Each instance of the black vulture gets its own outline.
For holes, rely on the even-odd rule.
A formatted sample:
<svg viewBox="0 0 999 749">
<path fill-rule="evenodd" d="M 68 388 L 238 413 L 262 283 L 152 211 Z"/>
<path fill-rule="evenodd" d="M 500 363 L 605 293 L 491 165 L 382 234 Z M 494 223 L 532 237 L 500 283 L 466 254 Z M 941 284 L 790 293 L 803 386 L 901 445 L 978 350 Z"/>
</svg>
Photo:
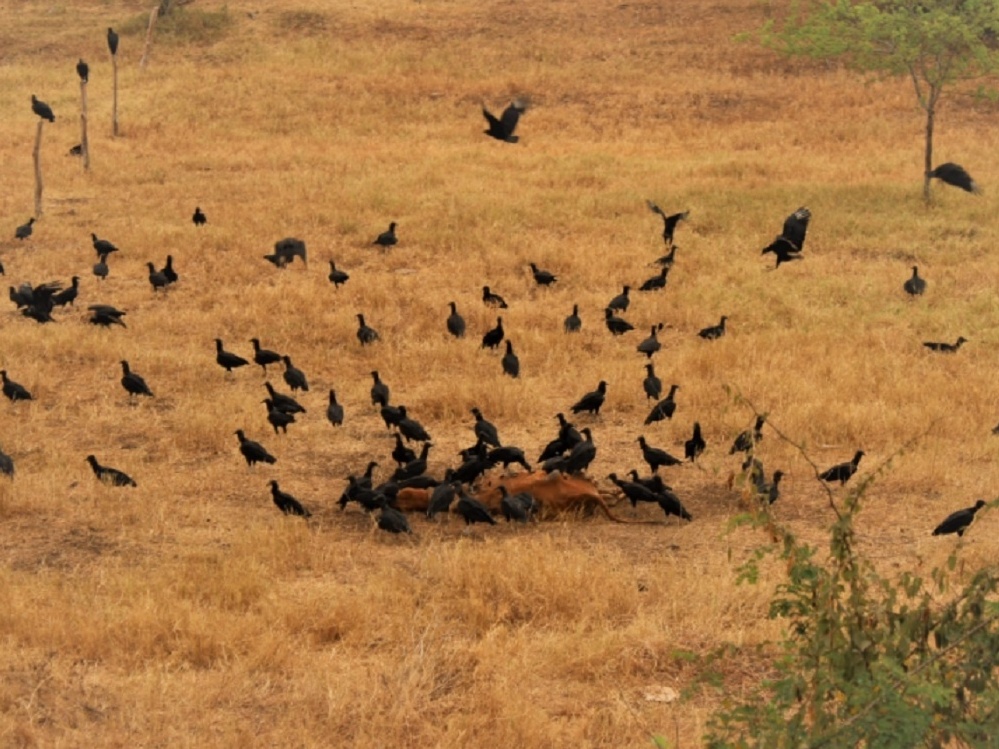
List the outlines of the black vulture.
<svg viewBox="0 0 999 749">
<path fill-rule="evenodd" d="M 586 470 L 595 458 L 597 449 L 592 439 L 592 435 L 588 426 L 581 430 L 584 439 L 573 447 L 565 459 L 565 472 L 571 474 L 580 473 Z"/>
<path fill-rule="evenodd" d="M 281 393 L 275 390 L 273 386 L 267 380 L 264 384 L 274 408 L 279 411 L 290 414 L 301 413 L 306 413 L 306 409 L 300 405 L 296 399 L 289 395 Z"/>
<path fill-rule="evenodd" d="M 159 289 L 164 289 L 169 285 L 170 281 L 162 271 L 157 270 L 153 262 L 147 262 L 148 272 L 148 278 L 154 292 Z"/>
<path fill-rule="evenodd" d="M 292 423 L 297 423 L 293 413 L 280 410 L 272 400 L 269 398 L 262 401 L 267 406 L 267 419 L 277 435 L 281 429 L 286 434 L 288 425 Z"/>
<path fill-rule="evenodd" d="M 114 325 L 119 325 L 123 327 L 127 327 L 121 318 L 128 313 L 117 309 L 111 305 L 99 304 L 88 306 L 88 310 L 92 313 L 88 321 L 91 324 L 107 327 Z"/>
<path fill-rule="evenodd" d="M 107 28 L 107 41 L 109 50 L 112 56 L 116 56 L 119 43 L 119 35 L 110 27 Z"/>
<path fill-rule="evenodd" d="M 932 535 L 942 535 L 954 533 L 961 537 L 973 520 L 977 511 L 986 505 L 985 500 L 979 499 L 974 506 L 957 511 L 951 514 L 933 530 Z"/>
<path fill-rule="evenodd" d="M 407 441 L 429 441 L 431 437 L 420 423 L 407 415 L 406 407 L 401 404 L 398 408 L 401 418 L 397 425 L 400 432 Z"/>
<path fill-rule="evenodd" d="M 772 252 L 777 256 L 776 268 L 783 262 L 795 259 L 800 259 L 799 253 L 802 251 L 811 215 L 810 210 L 806 207 L 801 207 L 788 216 L 785 220 L 781 234 L 769 245 L 762 250 L 761 254 Z"/>
<path fill-rule="evenodd" d="M 500 308 L 504 309 L 509 307 L 503 297 L 490 291 L 490 286 L 483 286 L 483 302 L 488 306 Z"/>
<path fill-rule="evenodd" d="M 647 205 L 651 211 L 661 216 L 664 222 L 663 236 L 664 242 L 667 247 L 671 247 L 673 243 L 674 232 L 678 223 L 682 220 L 687 219 L 690 210 L 668 215 L 657 205 L 651 201 L 647 200 Z"/>
<path fill-rule="evenodd" d="M 98 262 L 94 264 L 92 271 L 94 275 L 102 280 L 106 279 L 109 274 L 109 268 L 107 264 L 108 253 L 102 253 L 99 257 Z"/>
<path fill-rule="evenodd" d="M 628 481 L 619 478 L 616 473 L 612 473 L 607 476 L 622 492 L 631 503 L 632 507 L 637 507 L 638 502 L 655 503 L 659 503 L 659 498 L 658 493 L 644 484 L 634 481 Z"/>
<path fill-rule="evenodd" d="M 327 418 L 334 427 L 343 425 L 344 417 L 344 409 L 342 405 L 337 402 L 335 390 L 330 388 L 329 393 L 329 401 L 326 412 Z"/>
<path fill-rule="evenodd" d="M 428 463 L 429 449 L 433 446 L 431 442 L 424 442 L 420 454 L 412 460 L 401 466 L 396 469 L 391 478 L 392 481 L 400 482 L 409 480 L 422 475 L 427 471 Z"/>
<path fill-rule="evenodd" d="M 328 275 L 329 281 L 334 284 L 335 288 L 347 282 L 350 278 L 349 274 L 344 271 L 337 269 L 335 262 L 332 258 L 329 262 L 331 271 Z"/>
<path fill-rule="evenodd" d="M 121 383 L 123 387 L 129 394 L 130 401 L 135 395 L 143 395 L 153 397 L 153 393 L 148 386 L 144 379 L 138 374 L 131 371 L 129 364 L 126 360 L 121 360 L 121 365 L 123 372 Z"/>
<path fill-rule="evenodd" d="M 482 503 L 466 494 L 463 490 L 460 494 L 456 507 L 457 512 L 465 521 L 466 525 L 471 525 L 475 523 L 487 523 L 493 525 L 497 524 L 489 511 Z"/>
<path fill-rule="evenodd" d="M 538 285 L 549 286 L 557 281 L 557 277 L 551 273 L 545 270 L 539 269 L 535 263 L 531 262 L 530 266 L 534 280 Z"/>
<path fill-rule="evenodd" d="M 521 114 L 526 110 L 527 106 L 525 102 L 519 100 L 515 100 L 507 106 L 499 120 L 482 105 L 482 112 L 489 126 L 484 133 L 498 140 L 510 143 L 518 143 L 519 137 L 513 134 Z"/>
<path fill-rule="evenodd" d="M 627 310 L 630 304 L 630 299 L 629 295 L 630 289 L 630 285 L 624 285 L 621 293 L 617 295 L 608 303 L 607 308 L 614 311 L 619 311 L 623 312 Z"/>
<path fill-rule="evenodd" d="M 730 449 L 730 455 L 740 452 L 744 452 L 749 453 L 754 447 L 763 437 L 761 430 L 765 421 L 765 416 L 757 416 L 753 429 L 741 432 L 735 439 Z"/>
<path fill-rule="evenodd" d="M 82 144 L 77 144 L 70 148 L 67 155 L 76 156 L 83 156 L 83 149 Z"/>
<path fill-rule="evenodd" d="M 961 166 L 951 162 L 947 162 L 936 167 L 927 175 L 931 178 L 936 178 L 945 183 L 959 188 L 973 194 L 981 194 L 981 189 L 966 170 Z"/>
<path fill-rule="evenodd" d="M 614 315 L 612 310 L 608 308 L 605 311 L 605 323 L 609 331 L 615 336 L 622 335 L 627 332 L 634 330 L 634 327 L 624 319 Z"/>
<path fill-rule="evenodd" d="M 579 413 L 585 411 L 598 416 L 605 399 L 607 384 L 605 381 L 600 381 L 595 391 L 588 392 L 573 405 L 571 407 L 572 413 Z"/>
<path fill-rule="evenodd" d="M 35 218 L 31 217 L 26 223 L 17 227 L 15 231 L 15 239 L 22 240 L 29 238 L 33 231 L 33 223 L 35 222 Z"/>
<path fill-rule="evenodd" d="M 913 265 L 912 268 L 912 276 L 904 282 L 903 287 L 904 291 L 911 296 L 915 296 L 922 295 L 926 289 L 926 281 L 918 275 L 918 266 Z"/>
<path fill-rule="evenodd" d="M 235 433 L 238 438 L 240 445 L 239 449 L 241 453 L 250 467 L 259 462 L 270 464 L 276 463 L 276 458 L 267 451 L 260 443 L 246 438 L 243 429 L 238 429 Z"/>
<path fill-rule="evenodd" d="M 397 243 L 397 237 L 395 231 L 397 223 L 393 221 L 389 225 L 388 230 L 378 235 L 372 244 L 377 245 L 384 249 L 387 249 Z"/>
<path fill-rule="evenodd" d="M 281 269 L 298 257 L 307 265 L 307 250 L 304 241 L 291 237 L 285 237 L 274 244 L 274 256 L 264 256 Z"/>
<path fill-rule="evenodd" d="M 44 102 L 36 98 L 35 95 L 32 95 L 32 111 L 41 118 L 50 122 L 54 122 L 55 118 L 51 108 Z"/>
<path fill-rule="evenodd" d="M 373 383 L 370 393 L 372 404 L 383 407 L 388 405 L 390 392 L 389 387 L 381 380 L 378 371 L 372 371 Z"/>
<path fill-rule="evenodd" d="M 514 378 L 518 378 L 520 371 L 520 364 L 519 359 L 514 352 L 512 343 L 508 338 L 506 341 L 506 352 L 502 358 L 501 364 L 504 373 Z"/>
<path fill-rule="evenodd" d="M 78 62 L 76 66 L 76 70 L 82 82 L 86 83 L 89 79 L 89 67 L 87 63 L 81 58 Z"/>
<path fill-rule="evenodd" d="M 581 329 L 581 319 L 578 313 L 578 304 L 574 304 L 573 309 L 571 314 L 565 318 L 563 326 L 564 328 L 564 332 L 569 333 L 579 332 Z"/>
<path fill-rule="evenodd" d="M 497 317 L 497 322 L 496 326 L 485 333 L 482 339 L 481 347 L 493 349 L 497 348 L 504 338 L 504 331 L 502 321 L 502 317 Z"/>
<path fill-rule="evenodd" d="M 253 362 L 262 367 L 265 375 L 267 371 L 267 365 L 271 364 L 275 364 L 282 361 L 282 355 L 272 350 L 265 349 L 261 348 L 259 339 L 255 338 L 250 340 L 253 347 L 254 353 Z"/>
<path fill-rule="evenodd" d="M 487 455 L 487 459 L 492 466 L 502 462 L 504 469 L 507 469 L 511 463 L 519 463 L 525 470 L 530 471 L 531 467 L 527 461 L 523 450 L 515 446 L 507 445 L 491 449 Z"/>
<path fill-rule="evenodd" d="M 240 356 L 224 350 L 222 340 L 216 337 L 215 341 L 217 354 L 216 359 L 218 365 L 224 368 L 227 372 L 231 373 L 233 368 L 236 368 L 250 364 L 247 360 Z"/>
<path fill-rule="evenodd" d="M 694 424 L 692 437 L 685 442 L 685 458 L 693 462 L 701 455 L 706 447 L 706 443 L 702 436 L 701 429 L 699 422 L 695 422 Z"/>
<path fill-rule="evenodd" d="M 643 457 L 653 473 L 657 473 L 660 467 L 668 467 L 681 464 L 683 462 L 676 458 L 663 449 L 650 446 L 644 436 L 639 436 L 636 441 L 640 444 Z"/>
<path fill-rule="evenodd" d="M 660 271 L 659 274 L 648 279 L 640 286 L 639 291 L 656 291 L 665 288 L 667 282 L 667 278 L 670 271 L 670 266 L 663 266 Z"/>
<path fill-rule="evenodd" d="M 498 435 L 498 431 L 494 424 L 484 418 L 479 408 L 473 407 L 470 412 L 475 416 L 475 423 L 473 426 L 474 433 L 480 441 L 492 447 L 501 447 L 501 442 Z"/>
<path fill-rule="evenodd" d="M 14 463 L 12 458 L 1 450 L 0 451 L 0 474 L 6 475 L 11 478 L 13 478 L 15 471 Z"/>
<path fill-rule="evenodd" d="M 446 321 L 446 328 L 451 335 L 457 338 L 463 338 L 466 330 L 466 324 L 464 319 L 457 311 L 455 302 L 451 301 L 449 304 L 451 312 Z"/>
<path fill-rule="evenodd" d="M 673 515 L 685 520 L 689 521 L 693 520 L 692 516 L 684 507 L 679 499 L 673 492 L 668 489 L 664 489 L 658 493 L 658 503 L 668 518 Z"/>
<path fill-rule="evenodd" d="M 398 407 L 392 406 L 387 403 L 380 408 L 380 414 L 387 429 L 391 429 L 398 426 L 403 417 L 402 407 Z"/>
<path fill-rule="evenodd" d="M 680 386 L 673 384 L 667 396 L 658 402 L 653 408 L 643 423 L 646 425 L 666 419 L 671 419 L 676 409 L 676 404 L 674 400 L 675 393 Z"/>
<path fill-rule="evenodd" d="M 362 346 L 367 345 L 379 340 L 379 333 L 374 329 L 366 324 L 363 314 L 358 313 L 356 316 L 358 321 L 358 329 L 356 335 Z"/>
<path fill-rule="evenodd" d="M 63 306 L 67 304 L 75 306 L 75 300 L 78 296 L 79 284 L 79 276 L 72 276 L 70 286 L 52 295 L 52 303 L 56 306 Z"/>
<path fill-rule="evenodd" d="M 300 390 L 307 392 L 310 390 L 306 376 L 303 371 L 295 367 L 288 355 L 283 355 L 282 360 L 285 366 L 285 370 L 283 373 L 283 379 L 293 392 Z"/>
<path fill-rule="evenodd" d="M 698 336 L 706 340 L 714 340 L 722 337 L 725 333 L 725 325 L 727 318 L 726 316 L 722 316 L 719 323 L 714 326 L 705 327 L 698 332 Z"/>
<path fill-rule="evenodd" d="M 924 342 L 923 345 L 930 350 L 947 353 L 956 353 L 962 344 L 967 342 L 967 339 L 962 336 L 956 340 L 954 344 L 943 342 Z"/>
<path fill-rule="evenodd" d="M 381 511 L 377 521 L 377 527 L 382 530 L 395 534 L 408 533 L 412 533 L 408 520 L 403 513 L 389 505 L 387 497 L 381 501 Z"/>
<path fill-rule="evenodd" d="M 405 465 L 416 459 L 416 455 L 413 450 L 405 446 L 400 433 L 396 432 L 394 436 L 396 444 L 391 453 L 392 457 L 399 466 Z"/>
<path fill-rule="evenodd" d="M 648 399 L 654 399 L 658 400 L 661 396 L 662 390 L 662 380 L 655 375 L 654 366 L 650 361 L 645 367 L 647 374 L 643 381 L 643 389 Z"/>
<path fill-rule="evenodd" d="M 179 276 L 173 266 L 173 256 L 168 253 L 164 266 L 160 271 L 166 278 L 169 284 L 175 283 L 179 280 Z"/>
<path fill-rule="evenodd" d="M 860 461 L 865 454 L 863 450 L 858 450 L 850 461 L 836 465 L 820 474 L 819 478 L 825 481 L 830 482 L 838 481 L 843 485 L 852 477 L 857 470 Z"/>
<path fill-rule="evenodd" d="M 427 511 L 427 516 L 430 520 L 437 514 L 441 512 L 448 512 L 452 503 L 454 500 L 460 485 L 453 480 L 453 472 L 450 468 L 446 470 L 444 481 L 436 487 L 431 494 L 429 499 Z"/>
<path fill-rule="evenodd" d="M 2 381 L 2 389 L 3 395 L 13 402 L 20 400 L 33 400 L 32 394 L 22 385 L 8 378 L 7 370 L 0 370 L 0 381 Z"/>
<path fill-rule="evenodd" d="M 96 234 L 92 232 L 92 244 L 98 256 L 107 255 L 120 250 L 112 243 L 108 240 L 98 238 Z"/>
<path fill-rule="evenodd" d="M 650 336 L 640 342 L 636 348 L 638 352 L 644 354 L 650 359 L 657 352 L 661 349 L 661 344 L 658 340 L 657 335 L 664 327 L 663 322 L 656 325 L 652 325 Z"/>
<path fill-rule="evenodd" d="M 207 217 L 197 205 L 192 216 L 192 222 L 197 226 L 204 226 L 207 222 Z"/>
<path fill-rule="evenodd" d="M 765 500 L 770 505 L 774 504 L 780 496 L 779 484 L 784 475 L 782 471 L 778 470 L 773 473 L 772 482 L 769 484 L 761 480 L 757 487 L 759 497 L 761 501 Z"/>
<path fill-rule="evenodd" d="M 296 498 L 289 494 L 280 490 L 276 479 L 269 482 L 271 489 L 272 497 L 275 504 L 285 515 L 294 515 L 307 518 L 311 516 L 311 512 L 302 506 L 302 505 Z"/>
<path fill-rule="evenodd" d="M 670 267 L 674 264 L 677 247 L 674 244 L 670 249 L 668 253 L 656 259 L 651 265 L 658 265 L 664 267 Z"/>
<path fill-rule="evenodd" d="M 532 495 L 526 492 L 522 492 L 511 495 L 506 486 L 501 484 L 499 488 L 501 495 L 501 511 L 507 522 L 514 520 L 524 523 L 535 518 L 539 505 Z"/>
<path fill-rule="evenodd" d="M 125 473 L 115 468 L 100 465 L 93 454 L 86 456 L 86 460 L 90 465 L 97 479 L 104 483 L 120 487 L 136 487 L 137 483 Z"/>
</svg>

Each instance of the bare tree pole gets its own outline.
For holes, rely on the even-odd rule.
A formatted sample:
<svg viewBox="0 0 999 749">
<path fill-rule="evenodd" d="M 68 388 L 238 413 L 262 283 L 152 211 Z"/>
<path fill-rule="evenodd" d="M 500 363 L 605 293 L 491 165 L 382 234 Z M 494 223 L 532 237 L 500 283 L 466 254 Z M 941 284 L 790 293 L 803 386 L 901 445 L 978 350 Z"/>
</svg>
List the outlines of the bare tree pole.
<svg viewBox="0 0 999 749">
<path fill-rule="evenodd" d="M 153 34 L 157 19 L 163 11 L 161 6 L 154 6 L 151 11 L 148 24 L 143 54 L 140 63 L 140 69 L 145 69 L 147 64 L 151 48 Z"/>
<path fill-rule="evenodd" d="M 35 193 L 34 197 L 35 207 L 35 216 L 42 216 L 42 197 L 43 187 L 40 156 L 40 150 L 44 121 L 43 119 L 39 119 L 37 127 L 36 138 L 33 155 L 35 174 Z"/>
<path fill-rule="evenodd" d="M 90 167 L 89 150 L 87 129 L 88 119 L 87 92 L 87 79 L 81 79 L 81 145 L 84 170 L 89 171 Z"/>
<path fill-rule="evenodd" d="M 110 26 L 107 32 L 107 37 L 108 45 L 112 60 L 113 76 L 113 136 L 117 137 L 119 133 L 118 120 L 118 78 L 117 55 L 119 40 L 118 36 Z"/>
</svg>

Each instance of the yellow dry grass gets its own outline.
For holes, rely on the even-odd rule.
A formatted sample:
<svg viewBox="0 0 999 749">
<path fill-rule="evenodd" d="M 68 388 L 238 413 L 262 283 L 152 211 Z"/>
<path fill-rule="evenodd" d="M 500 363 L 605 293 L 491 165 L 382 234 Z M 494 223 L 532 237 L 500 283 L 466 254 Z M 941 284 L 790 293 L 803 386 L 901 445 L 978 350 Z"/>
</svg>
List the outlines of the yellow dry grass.
<svg viewBox="0 0 999 749">
<path fill-rule="evenodd" d="M 765 617 L 774 568 L 758 588 L 736 587 L 735 569 L 765 537 L 727 526 L 741 505 L 725 481 L 738 462 L 726 449 L 753 416 L 723 389 L 740 392 L 827 466 L 866 449 L 865 472 L 922 434 L 871 490 L 859 542 L 887 570 L 928 571 L 954 544 L 928 535 L 935 521 L 997 486 L 994 353 L 999 342 L 994 190 L 977 199 L 942 187 L 936 208 L 920 204 L 921 118 L 905 81 L 865 82 L 837 67 L 784 61 L 732 37 L 763 22 L 767 7 L 752 0 L 540 3 L 275 0 L 250 7 L 200 0 L 175 20 L 161 22 L 148 70 L 138 71 L 148 2 L 0 5 L 1 256 L 9 284 L 83 278 L 79 307 L 100 301 L 128 309 L 128 330 L 95 330 L 78 307 L 45 327 L 4 310 L 0 366 L 36 394 L 34 403 L 2 404 L 2 448 L 16 459 L 17 479 L 0 483 L 0 744 L 7 746 L 645 746 L 654 732 L 693 746 L 719 699 L 709 690 L 672 704 L 651 699 L 662 686 L 682 690 L 699 674 L 691 657 L 728 649 L 720 669 L 734 693 L 763 678 L 780 626 Z M 455 521 L 432 525 L 414 518 L 415 539 L 385 538 L 362 513 L 334 508 L 346 476 L 374 457 L 387 466 L 391 443 L 367 398 L 373 368 L 434 435 L 431 468 L 439 474 L 472 439 L 468 409 L 475 405 L 532 458 L 555 432 L 553 416 L 603 379 L 610 383 L 606 409 L 591 424 L 599 450 L 593 476 L 640 466 L 637 434 L 677 452 L 698 420 L 710 445 L 700 464 L 668 474 L 696 520 L 663 526 L 658 510 L 618 511 L 656 525 L 614 526 L 598 518 L 463 532 Z M 311 378 L 307 417 L 277 438 L 264 420 L 260 370 L 226 375 L 214 364 L 213 337 L 246 356 L 251 336 L 291 356 Z M 994 109 L 953 99 L 939 115 L 937 157 L 966 164 L 985 187 L 996 184 Z M 627 316 L 639 331 L 613 340 L 601 323 L 602 306 L 626 283 L 640 284 L 663 245 L 646 197 L 691 215 L 677 232 L 678 262 L 664 294 L 636 295 Z M 797 452 L 768 433 L 760 457 L 789 474 L 775 514 L 803 537 L 821 543 L 830 518 L 823 496 Z M 681 387 L 676 418 L 644 430 L 643 362 L 633 346 L 658 321 L 666 322 L 658 373 Z M 45 212 L 27 243 L 9 239 L 32 211 L 32 92 L 52 106 L 58 120 L 44 131 Z M 512 302 L 503 319 L 522 361 L 522 379 L 512 382 L 477 341 L 496 316 L 478 300 L 487 282 Z M 772 273 L 759 250 L 802 203 L 814 212 L 804 259 Z M 531 97 L 516 147 L 485 139 L 479 101 L 498 111 L 516 94 Z M 76 57 L 90 61 L 92 173 L 64 153 L 79 140 Z M 110 138 L 110 66 L 103 35 L 109 24 L 121 30 L 121 138 Z M 996 562 L 994 517 L 986 513 L 964 543 L 969 567 Z M 284 235 L 306 240 L 312 262 L 278 271 L 260 258 Z M 315 512 L 309 524 L 279 516 L 265 485 L 273 476 Z M 116 490 L 97 484 L 83 458 L 89 452 L 136 477 L 138 490 Z M 236 427 L 269 446 L 279 463 L 248 471 L 236 451 Z M 144 265 L 173 253 L 182 281 L 165 295 L 151 293 Z M 122 357 L 145 377 L 157 396 L 132 407 L 118 384 Z M 91 231 L 121 246 L 105 284 L 92 278 Z M 443 323 L 452 298 L 470 323 L 466 341 L 449 340 Z M 322 417 L 327 388 L 335 386 L 348 416 L 335 432 Z M 927 297 L 911 302 L 900 291 L 913 263 L 930 282 Z M 920 341 L 972 339 L 957 357 L 928 354 Z M 362 349 L 354 336 L 357 311 L 382 334 L 382 343 Z M 553 290 L 535 289 L 526 266 L 532 260 L 560 276 Z M 385 255 L 369 244 L 394 219 L 401 243 Z M 728 314 L 729 335 L 709 344 L 693 334 Z M 580 304 L 585 329 L 573 338 L 560 332 L 573 303 Z M 325 278 L 331 256 L 353 277 L 338 291 Z M 188 220 L 196 203 L 210 219 L 199 231 Z"/>
</svg>

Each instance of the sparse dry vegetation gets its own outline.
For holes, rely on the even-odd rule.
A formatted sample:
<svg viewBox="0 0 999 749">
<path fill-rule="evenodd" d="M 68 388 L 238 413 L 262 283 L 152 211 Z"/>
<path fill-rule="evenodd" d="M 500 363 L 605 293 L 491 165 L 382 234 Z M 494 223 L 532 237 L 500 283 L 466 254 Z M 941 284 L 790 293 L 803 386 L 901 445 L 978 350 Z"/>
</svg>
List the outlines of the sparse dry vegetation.
<svg viewBox="0 0 999 749">
<path fill-rule="evenodd" d="M 694 687 L 683 701 L 657 701 L 663 687 L 683 691 L 713 670 L 734 695 L 769 673 L 781 624 L 766 619 L 770 591 L 783 570 L 763 564 L 761 586 L 736 586 L 736 570 L 767 537 L 727 522 L 743 509 L 727 447 L 754 416 L 731 392 L 746 397 L 828 466 L 863 448 L 872 467 L 923 434 L 870 489 L 855 543 L 886 573 L 927 570 L 945 561 L 955 542 L 929 533 L 948 512 L 996 494 L 999 407 L 993 370 L 998 339 L 995 106 L 955 96 L 940 111 L 935 153 L 968 166 L 986 193 L 978 198 L 944 188 L 931 209 L 921 202 L 921 117 L 904 80 L 866 81 L 835 66 L 783 59 L 732 37 L 763 22 L 769 8 L 752 0 L 546 3 L 279 0 L 239 6 L 200 0 L 161 19 L 149 68 L 137 69 L 149 4 L 118 1 L 0 5 L 0 158 L 3 164 L 0 252 L 9 284 L 83 278 L 78 304 L 46 326 L 0 310 L 0 366 L 36 394 L 34 403 L 0 403 L 0 447 L 16 460 L 17 478 L 0 483 L 0 745 L 23 746 L 647 746 L 653 733 L 696 746 L 719 697 Z M 644 432 L 676 453 L 699 420 L 709 447 L 697 465 L 666 470 L 695 521 L 665 523 L 658 509 L 617 506 L 625 518 L 655 522 L 616 526 L 599 517 L 464 532 L 458 522 L 413 520 L 415 538 L 386 537 L 357 508 L 335 508 L 345 477 L 374 457 L 386 465 L 392 444 L 367 396 L 374 368 L 435 437 L 429 464 L 438 475 L 473 440 L 469 410 L 474 404 L 533 459 L 555 431 L 554 415 L 604 378 L 609 392 L 599 419 L 578 418 L 599 445 L 592 476 L 639 467 L 645 360 L 633 347 L 655 322 L 666 322 L 655 364 L 664 382 L 681 384 L 676 417 Z M 309 374 L 308 415 L 279 437 L 266 424 L 259 367 L 227 375 L 214 364 L 214 337 L 246 357 L 254 335 Z M 834 518 L 800 454 L 766 430 L 759 457 L 787 474 L 775 513 L 800 538 L 819 543 Z M 602 325 L 602 307 L 662 252 L 661 222 L 644 203 L 691 212 L 677 232 L 677 263 L 664 293 L 632 296 L 633 334 L 613 339 Z M 32 212 L 32 92 L 56 112 L 43 144 L 46 211 L 23 244 L 11 237 Z M 759 252 L 800 204 L 814 212 L 804 260 L 773 271 Z M 479 301 L 485 283 L 512 302 L 503 319 L 522 364 L 516 381 L 477 342 L 496 316 Z M 484 137 L 480 101 L 496 110 L 520 94 L 531 99 L 515 147 Z M 983 513 L 963 542 L 967 574 L 997 560 L 994 513 Z M 90 173 L 66 153 L 79 138 L 76 58 L 89 61 Z M 119 30 L 121 138 L 112 139 L 106 26 Z M 311 262 L 277 270 L 261 258 L 285 235 L 305 239 Z M 314 512 L 309 523 L 276 512 L 265 482 L 273 477 Z M 247 469 L 232 432 L 239 427 L 273 451 L 278 464 Z M 144 264 L 172 254 L 182 280 L 164 294 L 152 293 Z M 99 485 L 83 458 L 90 453 L 136 478 L 137 490 Z M 85 325 L 85 305 L 100 301 L 128 310 L 126 330 Z M 156 396 L 133 406 L 119 384 L 121 358 L 140 370 Z M 92 277 L 91 231 L 119 245 L 105 283 Z M 443 327 L 452 298 L 468 322 L 468 338 L 456 342 Z M 347 411 L 337 431 L 321 417 L 330 386 Z M 916 263 L 930 288 L 913 301 L 900 288 Z M 930 354 L 920 343 L 969 337 L 956 356 Z M 400 244 L 383 254 L 370 243 L 394 219 Z M 383 340 L 362 348 L 354 336 L 359 311 Z M 706 343 L 695 332 L 727 315 L 726 337 Z M 559 276 L 551 290 L 535 288 L 529 261 Z M 352 278 L 336 291 L 325 277 L 331 256 Z M 581 335 L 561 333 L 574 302 L 584 319 Z M 189 222 L 195 204 L 209 216 L 203 229 Z"/>
</svg>

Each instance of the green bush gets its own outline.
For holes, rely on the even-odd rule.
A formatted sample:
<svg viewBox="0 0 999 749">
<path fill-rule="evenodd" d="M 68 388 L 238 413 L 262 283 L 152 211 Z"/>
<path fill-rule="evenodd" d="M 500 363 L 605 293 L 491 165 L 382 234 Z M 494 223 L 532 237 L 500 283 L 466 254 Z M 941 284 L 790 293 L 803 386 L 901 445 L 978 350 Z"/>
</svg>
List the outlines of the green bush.
<svg viewBox="0 0 999 749">
<path fill-rule="evenodd" d="M 713 749 L 725 747 L 810 748 L 994 747 L 999 739 L 999 605 L 995 599 L 999 578 L 992 567 L 979 570 L 968 580 L 954 583 L 953 574 L 962 546 L 959 541 L 944 567 L 933 569 L 928 580 L 908 572 L 893 580 L 883 576 L 856 550 L 854 530 L 866 489 L 887 465 L 858 482 L 839 504 L 828 488 L 828 499 L 837 519 L 831 528 L 828 561 L 821 562 L 816 548 L 800 542 L 774 519 L 766 505 L 748 520 L 768 530 L 776 545 L 760 550 L 740 572 L 741 579 L 752 582 L 758 577 L 758 562 L 769 554 L 777 554 L 789 572 L 771 602 L 770 617 L 785 619 L 788 624 L 774 676 L 745 698 L 728 702 L 711 720 L 705 744 Z"/>
</svg>

